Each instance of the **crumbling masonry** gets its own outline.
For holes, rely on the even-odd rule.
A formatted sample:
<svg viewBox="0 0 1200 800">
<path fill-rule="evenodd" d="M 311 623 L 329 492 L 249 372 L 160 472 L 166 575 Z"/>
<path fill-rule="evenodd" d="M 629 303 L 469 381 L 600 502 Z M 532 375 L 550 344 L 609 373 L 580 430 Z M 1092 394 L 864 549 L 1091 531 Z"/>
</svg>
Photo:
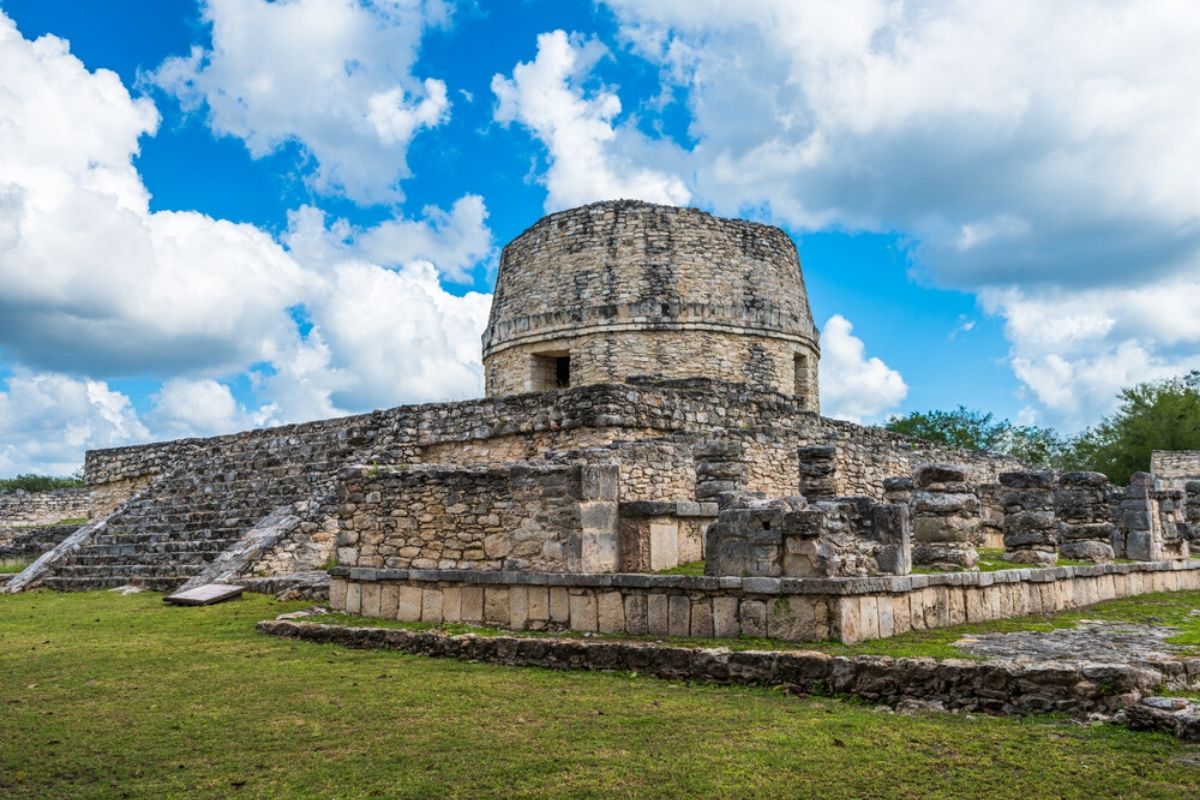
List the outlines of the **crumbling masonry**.
<svg viewBox="0 0 1200 800">
<path fill-rule="evenodd" d="M 87 453 L 90 520 L 58 541 L 6 587 L 74 589 L 135 583 L 162 591 L 222 579 L 270 591 L 288 586 L 327 592 L 335 608 L 353 613 L 435 622 L 482 622 L 520 629 L 565 628 L 657 634 L 859 640 L 964 621 L 1065 608 L 1155 589 L 1200 586 L 1188 547 L 1200 514 L 1190 462 L 1173 460 L 1171 480 L 1141 476 L 1127 489 L 1112 488 L 1102 476 L 1041 474 L 1001 455 L 947 450 L 880 430 L 825 418 L 818 414 L 819 345 L 794 244 L 779 229 L 691 210 L 624 201 L 595 204 L 544 217 L 503 249 L 490 322 L 483 335 L 485 399 L 402 407 L 335 420 Z M 1017 569 L 995 573 L 972 572 L 981 546 L 1005 547 Z M 703 560 L 704 575 L 657 574 Z M 1097 566 L 1052 567 L 1060 553 Z M 912 574 L 914 565 L 945 574 Z"/>
</svg>

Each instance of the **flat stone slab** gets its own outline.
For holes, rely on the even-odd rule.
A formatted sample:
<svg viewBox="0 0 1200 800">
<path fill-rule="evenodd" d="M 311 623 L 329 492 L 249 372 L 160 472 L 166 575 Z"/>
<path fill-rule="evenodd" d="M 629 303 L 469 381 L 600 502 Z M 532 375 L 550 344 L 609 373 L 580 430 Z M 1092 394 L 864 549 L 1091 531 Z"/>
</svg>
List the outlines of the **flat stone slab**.
<svg viewBox="0 0 1200 800">
<path fill-rule="evenodd" d="M 1177 660 L 1181 657 L 1181 649 L 1164 641 L 1179 632 L 1175 627 L 1085 620 L 1074 627 L 1041 632 L 1032 631 L 986 634 L 964 637 L 953 644 L 971 654 L 993 660 L 1003 660 L 1021 664 L 1044 662 L 1081 663 L 1158 663 Z"/>
<path fill-rule="evenodd" d="M 245 590 L 244 586 L 218 583 L 212 583 L 164 597 L 164 602 L 179 605 L 209 605 L 232 599 L 241 595 Z"/>
</svg>

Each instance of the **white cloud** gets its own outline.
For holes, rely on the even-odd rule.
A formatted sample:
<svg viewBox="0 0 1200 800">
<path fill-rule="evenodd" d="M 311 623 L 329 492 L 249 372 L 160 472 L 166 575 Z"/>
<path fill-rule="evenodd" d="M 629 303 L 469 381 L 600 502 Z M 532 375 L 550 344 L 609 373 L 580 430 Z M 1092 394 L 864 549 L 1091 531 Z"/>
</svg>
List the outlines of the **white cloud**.
<svg viewBox="0 0 1200 800">
<path fill-rule="evenodd" d="M 494 256 L 495 249 L 491 232 L 486 223 L 488 214 L 482 196 L 465 195 L 456 201 L 448 213 L 436 207 L 426 207 L 420 219 L 392 218 L 366 228 L 356 228 L 342 218 L 327 224 L 324 212 L 314 206 L 304 206 L 289 214 L 289 227 L 283 242 L 311 268 L 326 267 L 340 260 L 362 259 L 387 267 L 398 267 L 417 261 L 432 262 L 441 274 L 454 281 L 467 281 L 474 266 Z"/>
<path fill-rule="evenodd" d="M 981 293 L 986 306 L 1006 319 L 1014 373 L 1059 422 L 1075 424 L 1112 408 L 1115 381 L 1137 382 L 1192 366 L 1200 316 L 1185 306 L 1200 271 L 1200 128 L 1200 48 L 1200 14 L 1180 0 L 1066 0 L 1057 3 L 872 0 L 747 0 L 736 5 L 715 0 L 605 0 L 618 16 L 625 41 L 639 54 L 660 65 L 666 89 L 685 99 L 691 113 L 690 189 L 698 200 L 725 214 L 751 209 L 796 227 L 895 231 L 913 244 L 917 263 L 934 282 Z"/>
<path fill-rule="evenodd" d="M 207 108 L 208 124 L 215 133 L 241 138 L 254 158 L 270 154 L 289 142 L 299 142 L 318 162 L 312 186 L 322 193 L 341 193 L 360 203 L 391 203 L 402 198 L 398 182 L 410 175 L 407 159 L 408 146 L 419 130 L 438 126 L 448 118 L 450 106 L 445 83 L 433 78 L 420 79 L 412 74 L 422 34 L 430 27 L 445 23 L 449 13 L 444 3 L 415 0 L 362 3 L 357 0 L 291 0 L 282 3 L 263 0 L 205 0 L 202 19 L 212 28 L 210 49 L 194 48 L 188 56 L 169 58 L 148 77 L 154 83 L 178 97 L 186 109 Z"/>
<path fill-rule="evenodd" d="M 853 325 L 841 315 L 835 315 L 827 321 L 822 330 L 819 372 L 822 415 L 858 422 L 878 420 L 884 413 L 899 404 L 907 394 L 908 389 L 900 373 L 890 367 L 877 357 L 866 357 L 864 341 L 852 334 Z"/>
<path fill-rule="evenodd" d="M 114 73 L 87 71 L 59 38 L 26 41 L 0 12 L 0 231 L 0 346 L 8 363 L 19 365 L 0 404 L 0 473 L 20 469 L 69 471 L 81 463 L 83 450 L 157 438 L 210 434 L 258 425 L 321 418 L 409 402 L 480 394 L 479 336 L 486 322 L 488 295 L 455 296 L 442 288 L 439 276 L 465 281 L 474 262 L 491 257 L 494 249 L 482 198 L 464 195 L 448 211 L 427 206 L 419 218 L 396 217 L 360 230 L 308 206 L 292 213 L 285 248 L 261 230 L 189 212 L 153 212 L 134 162 L 140 137 L 156 132 L 158 114 L 150 100 L 132 98 Z M 144 374 L 164 380 L 143 418 L 101 378 Z M 227 382 L 239 374 L 251 380 L 253 401 L 237 402 Z M 302 308 L 312 326 L 302 334 L 289 312 Z"/>
<path fill-rule="evenodd" d="M 146 417 L 147 423 L 153 428 L 156 438 L 178 438 L 215 435 L 252 427 L 263 421 L 251 415 L 237 402 L 228 386 L 211 379 L 194 380 L 185 378 L 174 378 L 165 382 L 152 399 L 154 407 Z"/>
<path fill-rule="evenodd" d="M 0 343 L 16 360 L 55 370 L 87 370 L 100 375 L 138 371 L 227 369 L 259 358 L 265 343 L 292 327 L 284 309 L 299 298 L 308 278 L 268 235 L 249 225 L 237 225 L 191 212 L 149 212 L 147 193 L 132 162 L 141 135 L 154 133 L 159 117 L 150 101 L 132 99 L 115 74 L 102 69 L 90 74 L 68 50 L 63 40 L 48 36 L 31 43 L 22 38 L 9 18 L 0 14 L 0 219 Z"/>
<path fill-rule="evenodd" d="M 492 89 L 498 101 L 494 118 L 505 125 L 516 122 L 526 127 L 547 148 L 549 165 L 543 180 L 548 191 L 546 210 L 555 210 L 607 199 L 637 199 L 665 204 L 686 205 L 691 197 L 683 181 L 669 172 L 642 165 L 678 157 L 679 153 L 666 142 L 652 142 L 633 127 L 612 125 L 622 110 L 618 95 L 604 87 L 588 92 L 582 84 L 592 66 L 608 52 L 595 40 L 584 41 L 559 30 L 537 36 L 538 52 L 534 61 L 516 64 L 510 79 L 498 74 L 492 78 Z"/>
<path fill-rule="evenodd" d="M 0 393 L 0 475 L 28 472 L 59 475 L 70 474 L 80 467 L 84 449 L 116 446 L 148 440 L 150 433 L 138 419 L 127 397 L 112 390 L 104 382 L 76 379 L 59 374 L 46 373 L 36 374 L 20 369 L 6 379 L 6 386 Z"/>
</svg>

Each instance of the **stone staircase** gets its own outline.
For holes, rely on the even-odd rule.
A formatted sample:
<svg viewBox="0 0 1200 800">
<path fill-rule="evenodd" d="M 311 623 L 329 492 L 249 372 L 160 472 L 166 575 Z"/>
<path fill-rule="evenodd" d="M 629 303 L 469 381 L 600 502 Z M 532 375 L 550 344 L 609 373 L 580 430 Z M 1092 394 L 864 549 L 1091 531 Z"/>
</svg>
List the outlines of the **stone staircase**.
<svg viewBox="0 0 1200 800">
<path fill-rule="evenodd" d="M 159 478 L 154 489 L 124 506 L 107 520 L 104 530 L 95 534 L 54 563 L 41 584 L 55 590 L 80 590 L 135 585 L 156 591 L 171 592 L 201 572 L 223 552 L 235 544 L 272 510 L 315 495 L 336 471 L 345 455 L 335 452 L 329 458 L 314 458 L 312 450 L 306 448 L 307 459 L 297 459 L 285 446 L 264 454 L 262 448 L 217 451 Z"/>
</svg>

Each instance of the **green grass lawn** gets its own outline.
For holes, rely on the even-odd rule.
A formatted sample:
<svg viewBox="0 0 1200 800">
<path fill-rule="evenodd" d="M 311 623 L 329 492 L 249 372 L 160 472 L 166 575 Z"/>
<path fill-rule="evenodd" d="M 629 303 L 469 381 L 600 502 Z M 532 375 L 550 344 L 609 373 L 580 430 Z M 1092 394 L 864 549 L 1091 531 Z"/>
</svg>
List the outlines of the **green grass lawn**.
<svg viewBox="0 0 1200 800">
<path fill-rule="evenodd" d="M 620 674 L 567 673 L 440 660 L 383 651 L 357 651 L 262 636 L 253 632 L 254 622 L 304 604 L 280 604 L 258 595 L 207 608 L 166 608 L 158 595 L 98 593 L 0 595 L 0 798 L 321 797 L 776 797 L 867 798 L 1188 797 L 1200 794 L 1200 749 L 1163 736 L 1044 718 L 1024 720 L 941 714 L 906 716 L 840 700 L 794 698 L 774 690 L 691 685 Z"/>
<path fill-rule="evenodd" d="M 1083 609 L 1051 615 L 1036 615 L 920 631 L 913 631 L 897 636 L 848 645 L 835 641 L 811 642 L 788 642 L 762 638 L 710 639 L 657 636 L 631 636 L 623 634 L 589 634 L 587 636 L 637 641 L 662 641 L 683 646 L 708 647 L 723 647 L 731 649 L 793 649 L 814 650 L 835 655 L 882 655 L 896 657 L 975 658 L 953 644 L 964 636 L 1022 631 L 1045 631 L 1073 626 L 1083 619 L 1168 625 L 1180 630 L 1166 640 L 1180 647 L 1183 655 L 1200 655 L 1200 590 L 1150 594 L 1105 602 Z M 306 621 L 348 625 L 396 627 L 415 630 L 439 629 L 449 633 L 474 633 L 480 635 L 513 635 L 513 631 L 470 625 L 403 622 L 335 613 L 313 616 Z M 518 635 L 535 636 L 584 636 L 570 631 L 550 633 L 524 632 Z"/>
</svg>

